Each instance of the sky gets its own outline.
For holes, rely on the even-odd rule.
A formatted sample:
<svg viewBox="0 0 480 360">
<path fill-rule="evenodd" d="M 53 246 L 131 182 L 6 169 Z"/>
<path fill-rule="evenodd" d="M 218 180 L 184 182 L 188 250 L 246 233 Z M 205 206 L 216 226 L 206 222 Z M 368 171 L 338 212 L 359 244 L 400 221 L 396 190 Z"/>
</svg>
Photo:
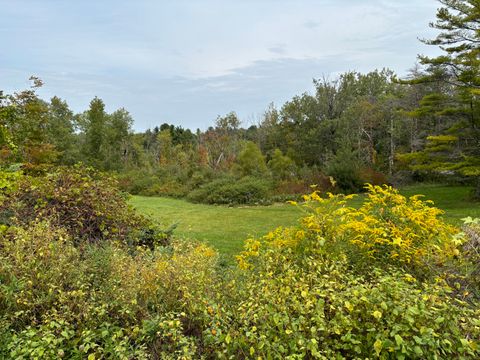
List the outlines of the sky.
<svg viewBox="0 0 480 360">
<path fill-rule="evenodd" d="M 439 3 L 435 0 L 128 0 L 0 0 L 0 89 L 8 93 L 25 89 L 29 86 L 28 78 L 32 75 L 40 77 L 45 84 L 38 93 L 45 100 L 55 95 L 65 99 L 76 113 L 86 110 L 92 98 L 97 96 L 103 99 L 109 112 L 123 107 L 131 113 L 135 121 L 134 130 L 141 131 L 166 122 L 192 129 L 204 129 L 213 124 L 217 116 L 236 110 L 245 127 L 259 122 L 264 111 L 271 102 L 278 107 L 296 95 L 313 90 L 312 79 L 325 77 L 332 79 L 346 71 L 366 72 L 387 67 L 403 77 L 414 65 L 418 54 L 431 55 L 439 54 L 437 48 L 420 43 L 419 38 L 432 38 L 437 33 L 427 25 L 434 20 Z"/>
</svg>

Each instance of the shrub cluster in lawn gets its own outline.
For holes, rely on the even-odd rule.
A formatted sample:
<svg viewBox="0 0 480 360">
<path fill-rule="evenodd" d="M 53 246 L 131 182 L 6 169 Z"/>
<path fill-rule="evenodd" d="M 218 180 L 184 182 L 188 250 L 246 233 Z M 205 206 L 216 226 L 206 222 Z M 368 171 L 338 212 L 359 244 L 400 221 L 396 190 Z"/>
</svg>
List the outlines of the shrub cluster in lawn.
<svg viewBox="0 0 480 360">
<path fill-rule="evenodd" d="M 478 281 L 456 287 L 456 278 L 465 281 L 463 269 L 475 259 L 469 249 L 463 247 L 461 234 L 441 220 L 439 211 L 416 197 L 406 199 L 389 187 L 369 186 L 368 198 L 359 209 L 349 208 L 344 195 L 322 197 L 317 192 L 305 197 L 305 214 L 297 227 L 276 229 L 261 239 L 249 239 L 238 259 L 238 267 L 220 269 L 216 252 L 204 244 L 185 240 L 162 241 L 155 225 L 134 215 L 110 180 L 82 168 L 60 170 L 41 179 L 26 178 L 20 174 L 1 174 L 2 210 L 8 220 L 0 230 L 0 358 L 137 359 L 201 359 L 396 358 L 400 359 L 475 358 L 479 357 L 480 317 L 478 297 L 466 294 L 465 289 L 478 290 Z M 89 231 L 106 223 L 105 231 Z M 74 214 L 64 211 L 70 205 Z"/>
<path fill-rule="evenodd" d="M 196 172 L 192 170 L 185 172 L 185 174 L 178 174 L 174 176 L 166 171 L 156 170 L 158 171 L 136 170 L 130 170 L 117 175 L 120 188 L 125 191 L 133 195 L 152 196 L 165 196 L 177 198 L 184 197 L 193 189 L 204 183 L 208 177 L 208 172 Z"/>
<path fill-rule="evenodd" d="M 187 197 L 189 201 L 210 204 L 226 204 L 230 205 L 239 204 L 264 204 L 269 202 L 272 185 L 268 180 L 264 180 L 252 177 L 246 177 L 238 179 L 228 177 L 213 181 L 204 185 L 198 189 L 191 192 Z"/>
</svg>

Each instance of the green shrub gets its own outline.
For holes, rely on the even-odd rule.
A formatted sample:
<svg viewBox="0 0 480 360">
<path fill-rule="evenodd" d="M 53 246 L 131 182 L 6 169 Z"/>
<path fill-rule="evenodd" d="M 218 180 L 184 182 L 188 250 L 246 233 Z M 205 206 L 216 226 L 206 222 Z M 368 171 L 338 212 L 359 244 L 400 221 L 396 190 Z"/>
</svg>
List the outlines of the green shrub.
<svg viewBox="0 0 480 360">
<path fill-rule="evenodd" d="M 126 192 L 133 195 L 138 195 L 142 194 L 150 188 L 160 183 L 160 179 L 156 176 L 147 171 L 129 171 L 117 175 L 118 180 L 118 184 L 121 189 Z"/>
<path fill-rule="evenodd" d="M 159 181 L 144 189 L 138 192 L 139 195 L 148 196 L 164 196 L 178 198 L 186 196 L 188 193 L 188 187 L 175 180 L 169 180 L 167 181 Z"/>
<path fill-rule="evenodd" d="M 416 283 L 408 274 L 394 270 L 389 272 L 374 268 L 366 278 L 350 270 L 347 263 L 308 256 L 302 252 L 300 257 L 294 254 L 303 250 L 288 247 L 281 249 L 273 247 L 260 252 L 259 257 L 252 268 L 245 270 L 241 285 L 236 287 L 229 306 L 218 310 L 212 321 L 215 330 L 215 336 L 210 335 L 210 339 L 217 349 L 219 358 L 232 356 L 238 358 L 246 356 L 267 358 L 310 358 L 325 359 L 378 358 L 423 359 L 446 358 L 474 358 L 479 355 L 477 346 L 480 332 L 479 312 L 465 304 L 454 299 L 442 285 L 429 285 Z"/>
<path fill-rule="evenodd" d="M 199 358 L 194 354 L 200 349 L 203 313 L 208 299 L 213 298 L 219 283 L 215 274 L 216 252 L 202 244 L 175 241 L 168 248 L 160 247 L 153 251 L 140 247 L 135 252 L 119 243 L 89 244 L 81 252 L 64 229 L 57 229 L 47 222 L 32 223 L 26 229 L 12 228 L 0 238 L 0 349 L 0 358 L 67 358 L 80 359 L 89 358 L 103 359 L 114 358 L 134 359 L 151 358 L 152 353 L 163 359 L 189 352 L 191 358 Z"/>
<path fill-rule="evenodd" d="M 334 178 L 335 181 L 338 188 L 345 192 L 354 193 L 361 191 L 364 183 L 361 175 L 360 162 L 356 153 L 344 145 L 338 150 L 337 154 L 326 163 L 326 174 Z"/>
<path fill-rule="evenodd" d="M 226 178 L 215 180 L 193 191 L 188 195 L 187 199 L 193 202 L 211 204 L 226 204 L 230 205 L 243 204 L 261 204 L 268 203 L 270 194 L 271 186 L 270 182 L 265 180 L 250 177 L 246 177 L 239 180 L 232 178 Z"/>
<path fill-rule="evenodd" d="M 47 219 L 54 227 L 62 227 L 78 244 L 86 242 L 96 242 L 109 239 L 120 240 L 125 242 L 132 241 L 136 236 L 136 232 L 150 225 L 149 221 L 135 213 L 133 209 L 127 202 L 127 196 L 118 190 L 116 181 L 112 178 L 89 168 L 79 166 L 71 168 L 58 168 L 51 173 L 41 177 L 22 176 L 18 179 L 15 190 L 5 195 L 3 201 L 0 205 L 0 217 L 5 225 L 27 226 L 30 222 Z"/>
</svg>

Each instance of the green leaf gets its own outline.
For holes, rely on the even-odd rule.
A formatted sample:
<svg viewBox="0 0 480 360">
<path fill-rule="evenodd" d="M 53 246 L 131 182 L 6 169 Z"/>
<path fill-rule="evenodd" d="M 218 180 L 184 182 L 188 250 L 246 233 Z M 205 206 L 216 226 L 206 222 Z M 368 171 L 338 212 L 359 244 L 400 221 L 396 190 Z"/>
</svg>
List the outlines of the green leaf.
<svg viewBox="0 0 480 360">
<path fill-rule="evenodd" d="M 414 349 L 415 354 L 419 356 L 422 356 L 423 354 L 423 352 L 421 348 L 419 347 L 421 346 L 415 346 Z"/>
<path fill-rule="evenodd" d="M 395 337 L 396 344 L 399 346 L 403 344 L 403 339 L 400 335 L 396 334 Z"/>
</svg>

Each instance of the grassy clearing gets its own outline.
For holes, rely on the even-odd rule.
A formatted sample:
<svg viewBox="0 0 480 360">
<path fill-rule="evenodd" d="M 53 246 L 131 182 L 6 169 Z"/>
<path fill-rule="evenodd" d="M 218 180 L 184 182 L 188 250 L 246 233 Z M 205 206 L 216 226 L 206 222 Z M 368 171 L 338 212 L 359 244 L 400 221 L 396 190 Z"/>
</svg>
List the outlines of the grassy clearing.
<svg viewBox="0 0 480 360">
<path fill-rule="evenodd" d="M 258 237 L 279 226 L 289 226 L 295 224 L 302 212 L 292 205 L 284 204 L 277 204 L 269 206 L 262 206 L 230 207 L 193 204 L 183 200 L 164 198 L 133 196 L 131 203 L 140 211 L 151 216 L 166 226 L 179 223 L 175 233 L 180 236 L 205 241 L 229 257 L 239 252 L 242 248 L 244 240 L 250 236 Z M 480 203 L 475 203 L 468 200 L 471 188 L 456 186 L 432 185 L 418 185 L 401 189 L 402 194 L 409 196 L 417 194 L 424 194 L 426 199 L 433 200 L 436 206 L 446 211 L 445 218 L 454 225 L 461 225 L 461 219 L 467 216 L 480 217 Z M 361 202 L 361 196 L 352 202 L 353 207 Z"/>
<path fill-rule="evenodd" d="M 177 223 L 176 235 L 205 241 L 216 248 L 222 253 L 230 256 L 239 252 L 242 248 L 244 240 L 250 236 L 258 237 L 279 226 L 287 226 L 295 224 L 301 214 L 300 210 L 292 205 L 282 204 L 277 204 L 269 206 L 257 206 L 231 207 L 194 204 L 178 199 L 151 197 L 134 196 L 131 203 L 140 211 L 153 217 L 166 226 Z"/>
</svg>

